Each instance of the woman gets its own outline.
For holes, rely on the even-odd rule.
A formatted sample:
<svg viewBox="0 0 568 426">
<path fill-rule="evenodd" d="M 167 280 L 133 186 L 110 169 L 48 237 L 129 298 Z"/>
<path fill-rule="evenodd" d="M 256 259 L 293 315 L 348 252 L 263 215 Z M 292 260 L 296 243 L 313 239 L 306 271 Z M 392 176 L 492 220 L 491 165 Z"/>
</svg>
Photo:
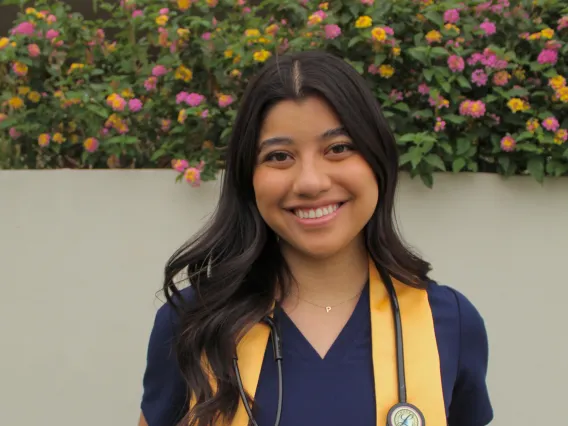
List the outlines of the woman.
<svg viewBox="0 0 568 426">
<path fill-rule="evenodd" d="M 233 130 L 218 208 L 207 227 L 172 257 L 166 268 L 165 290 L 169 302 L 158 311 L 150 339 L 140 425 L 171 426 L 180 423 L 201 426 L 216 424 L 248 425 L 249 417 L 239 391 L 240 378 L 256 423 L 261 426 L 274 425 L 279 409 L 279 378 L 274 349 L 268 338 L 271 329 L 261 322 L 268 316 L 279 327 L 282 346 L 282 384 L 281 425 L 385 425 L 388 421 L 399 426 L 442 426 L 481 426 L 489 423 L 493 415 L 485 381 L 488 347 L 484 322 L 475 308 L 461 293 L 428 279 L 429 264 L 405 248 L 395 230 L 393 212 L 398 166 L 396 143 L 378 104 L 363 78 L 342 60 L 320 51 L 285 55 L 269 62 L 247 87 Z M 398 374 L 395 324 L 387 285 L 390 280 L 401 307 L 405 388 Z M 174 277 L 187 267 L 192 285 L 180 291 L 173 284 Z M 406 396 L 409 407 L 390 409 Z M 240 374 L 235 373 L 234 356 Z"/>
</svg>

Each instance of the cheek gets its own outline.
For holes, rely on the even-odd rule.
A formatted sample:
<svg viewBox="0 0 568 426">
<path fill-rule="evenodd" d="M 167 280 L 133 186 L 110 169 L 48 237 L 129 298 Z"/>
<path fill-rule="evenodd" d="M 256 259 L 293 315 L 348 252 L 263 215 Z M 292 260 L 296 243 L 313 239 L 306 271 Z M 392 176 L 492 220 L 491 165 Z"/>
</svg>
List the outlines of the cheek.
<svg viewBox="0 0 568 426">
<path fill-rule="evenodd" d="M 368 203 L 374 208 L 378 200 L 378 184 L 374 172 L 368 164 L 362 157 L 357 156 L 344 163 L 341 173 L 341 181 L 347 190 L 357 197 L 358 201 Z"/>
<path fill-rule="evenodd" d="M 257 206 L 263 217 L 266 210 L 274 205 L 277 206 L 285 191 L 286 186 L 284 177 L 281 171 L 260 166 L 258 167 L 253 176 L 253 186 L 255 193 Z"/>
</svg>

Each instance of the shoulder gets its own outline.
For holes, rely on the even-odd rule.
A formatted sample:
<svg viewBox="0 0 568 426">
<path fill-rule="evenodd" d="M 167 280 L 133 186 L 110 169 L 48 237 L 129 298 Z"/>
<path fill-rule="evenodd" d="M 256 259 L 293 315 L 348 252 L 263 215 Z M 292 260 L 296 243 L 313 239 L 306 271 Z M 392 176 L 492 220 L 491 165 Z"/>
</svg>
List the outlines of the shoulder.
<svg viewBox="0 0 568 426">
<path fill-rule="evenodd" d="M 165 303 L 156 312 L 148 343 L 146 361 L 146 366 L 143 377 L 143 394 L 141 404 L 141 408 L 149 426 L 168 424 L 176 424 L 185 410 L 187 403 L 187 395 L 185 382 L 178 367 L 175 351 L 175 341 L 179 332 L 180 318 L 172 305 Z M 194 291 L 190 286 L 181 290 L 181 303 L 191 303 L 194 299 Z"/>
<path fill-rule="evenodd" d="M 446 353 L 444 357 L 452 356 L 455 369 L 449 413 L 449 426 L 457 425 L 478 426 L 486 426 L 493 417 L 493 412 L 486 383 L 489 345 L 485 322 L 478 308 L 461 292 L 447 285 L 440 285 L 432 280 L 427 289 L 438 340 L 445 347 L 441 350 Z"/>
</svg>

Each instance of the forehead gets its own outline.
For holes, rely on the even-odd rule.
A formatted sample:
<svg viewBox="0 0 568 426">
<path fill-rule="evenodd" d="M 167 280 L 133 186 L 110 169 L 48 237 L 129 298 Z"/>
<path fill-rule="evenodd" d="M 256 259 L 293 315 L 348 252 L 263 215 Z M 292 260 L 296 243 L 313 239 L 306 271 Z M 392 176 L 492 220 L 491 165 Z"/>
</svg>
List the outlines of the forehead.
<svg viewBox="0 0 568 426">
<path fill-rule="evenodd" d="M 260 133 L 261 139 L 273 136 L 292 136 L 296 135 L 301 136 L 319 135 L 330 129 L 341 126 L 341 122 L 333 110 L 326 101 L 318 97 L 308 97 L 300 100 L 285 100 L 278 103 L 271 108 L 265 118 L 261 126 Z"/>
</svg>

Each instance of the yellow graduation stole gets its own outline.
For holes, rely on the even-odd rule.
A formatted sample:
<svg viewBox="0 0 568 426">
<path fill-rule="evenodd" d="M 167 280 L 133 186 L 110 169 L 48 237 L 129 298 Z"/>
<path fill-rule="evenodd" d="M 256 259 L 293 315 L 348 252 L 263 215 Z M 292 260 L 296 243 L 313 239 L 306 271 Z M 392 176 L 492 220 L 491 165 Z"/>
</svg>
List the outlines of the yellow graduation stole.
<svg viewBox="0 0 568 426">
<path fill-rule="evenodd" d="M 413 288 L 393 279 L 393 282 L 399 303 L 402 324 L 407 394 L 407 402 L 417 407 L 422 411 L 427 426 L 445 426 L 447 422 L 443 395 L 439 356 L 432 315 L 426 290 Z M 373 261 L 369 260 L 369 280 L 371 323 L 377 426 L 386 426 L 388 412 L 398 401 L 397 362 L 395 340 L 395 328 L 390 298 Z M 244 390 L 254 396 L 257 388 L 266 347 L 270 336 L 270 329 L 267 325 L 259 323 L 251 328 L 236 347 Z M 231 426 L 248 426 L 249 419 L 241 400 L 238 409 Z"/>
</svg>

